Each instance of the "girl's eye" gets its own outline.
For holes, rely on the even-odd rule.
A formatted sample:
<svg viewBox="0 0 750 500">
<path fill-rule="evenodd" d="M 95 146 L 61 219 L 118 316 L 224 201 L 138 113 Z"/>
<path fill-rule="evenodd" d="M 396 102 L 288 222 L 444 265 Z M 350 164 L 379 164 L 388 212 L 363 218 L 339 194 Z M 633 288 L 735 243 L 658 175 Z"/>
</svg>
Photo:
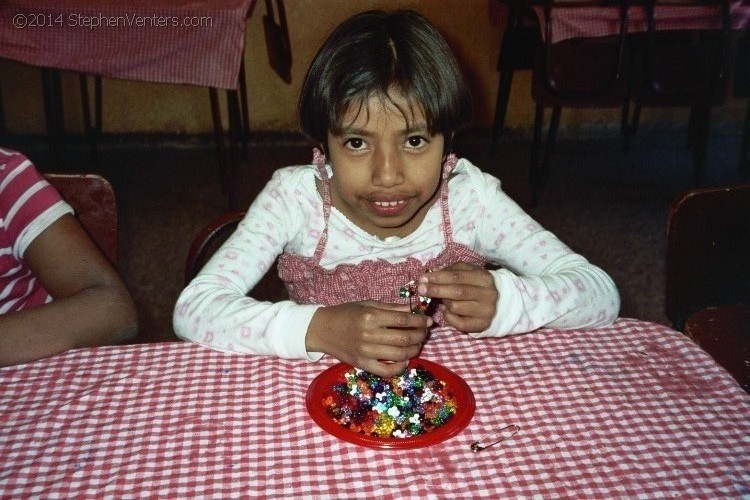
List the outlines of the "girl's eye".
<svg viewBox="0 0 750 500">
<path fill-rule="evenodd" d="M 407 147 L 416 149 L 420 148 L 424 146 L 428 143 L 427 139 L 421 136 L 412 136 L 407 139 L 406 143 Z"/>
<path fill-rule="evenodd" d="M 346 139 L 345 146 L 348 148 L 352 150 L 360 150 L 364 148 L 365 147 L 365 143 L 363 139 L 359 138 L 351 138 L 347 140 Z"/>
</svg>

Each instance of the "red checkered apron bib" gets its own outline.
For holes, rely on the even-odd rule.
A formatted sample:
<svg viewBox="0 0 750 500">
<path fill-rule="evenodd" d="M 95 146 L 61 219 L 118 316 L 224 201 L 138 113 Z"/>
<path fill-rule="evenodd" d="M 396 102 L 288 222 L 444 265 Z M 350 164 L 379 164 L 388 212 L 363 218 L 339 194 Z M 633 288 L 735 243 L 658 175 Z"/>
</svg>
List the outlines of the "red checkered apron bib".
<svg viewBox="0 0 750 500">
<path fill-rule="evenodd" d="M 410 255 L 403 262 L 391 263 L 384 260 L 366 260 L 358 264 L 341 264 L 330 271 L 319 265 L 326 246 L 328 234 L 328 223 L 331 207 L 330 184 L 325 166 L 325 158 L 316 148 L 313 161 L 321 175 L 325 227 L 312 258 L 285 253 L 279 257 L 278 271 L 287 288 L 290 298 L 299 304 L 318 304 L 329 306 L 358 301 L 371 300 L 389 303 L 407 304 L 409 299 L 399 297 L 399 289 L 410 280 L 415 279 L 427 271 L 439 269 L 461 262 L 482 266 L 487 263 L 486 259 L 464 245 L 453 242 L 448 203 L 448 191 L 447 180 L 457 161 L 455 155 L 449 155 L 443 166 L 439 200 L 441 206 L 442 222 L 441 226 L 444 234 L 445 248 L 441 253 L 424 264 Z M 436 314 L 434 319 L 438 324 L 442 324 L 442 314 Z"/>
</svg>

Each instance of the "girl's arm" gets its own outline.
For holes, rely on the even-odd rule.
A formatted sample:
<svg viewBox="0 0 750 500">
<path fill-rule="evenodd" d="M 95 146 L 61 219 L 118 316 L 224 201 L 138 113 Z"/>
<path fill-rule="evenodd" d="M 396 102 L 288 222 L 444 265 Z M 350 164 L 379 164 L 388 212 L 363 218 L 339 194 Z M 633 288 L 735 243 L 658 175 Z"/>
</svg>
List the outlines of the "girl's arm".
<svg viewBox="0 0 750 500">
<path fill-rule="evenodd" d="M 428 286 L 422 290 L 428 295 L 442 298 L 456 311 L 461 311 L 465 325 L 481 325 L 481 329 L 468 330 L 475 336 L 498 336 L 532 331 L 545 326 L 557 328 L 575 328 L 605 326 L 615 320 L 619 311 L 619 294 L 611 278 L 602 270 L 571 250 L 553 234 L 540 226 L 500 189 L 499 181 L 469 165 L 468 170 L 472 195 L 463 197 L 459 202 L 475 208 L 466 212 L 471 219 L 461 220 L 461 209 L 451 211 L 457 216 L 453 226 L 464 232 L 463 239 L 472 240 L 477 251 L 503 267 L 492 271 L 461 269 L 429 273 L 421 278 Z M 480 293 L 482 287 L 489 286 L 498 294 Z"/>
<path fill-rule="evenodd" d="M 300 179 L 299 171 L 292 169 L 281 169 L 275 173 L 272 179 L 255 200 L 237 229 L 217 251 L 195 278 L 183 291 L 178 299 L 173 316 L 174 329 L 179 337 L 219 350 L 239 353 L 276 355 L 280 357 L 318 359 L 322 354 L 307 352 L 305 342 L 307 328 L 318 306 L 312 305 L 298 305 L 291 301 L 272 303 L 259 301 L 247 295 L 273 265 L 277 257 L 295 237 L 299 237 L 307 221 L 305 206 L 314 203 L 314 199 L 300 199 L 294 192 Z"/>
<path fill-rule="evenodd" d="M 576 328 L 605 326 L 615 320 L 619 312 L 620 300 L 616 286 L 608 274 L 572 250 L 534 220 L 501 190 L 499 181 L 485 173 L 484 178 L 487 207 L 480 221 L 478 240 L 482 250 L 502 265 L 502 269 L 491 271 L 498 294 L 497 310 L 490 327 L 478 335 L 499 335 L 527 332 L 546 326 L 554 328 Z"/>
<path fill-rule="evenodd" d="M 73 216 L 66 214 L 59 218 L 36 237 L 25 250 L 24 259 L 41 284 L 55 299 L 50 303 L 0 316 L 0 366 L 12 365 L 46 357 L 74 348 L 117 343 L 132 338 L 137 332 L 137 317 L 135 307 L 118 274 L 89 238 Z"/>
</svg>

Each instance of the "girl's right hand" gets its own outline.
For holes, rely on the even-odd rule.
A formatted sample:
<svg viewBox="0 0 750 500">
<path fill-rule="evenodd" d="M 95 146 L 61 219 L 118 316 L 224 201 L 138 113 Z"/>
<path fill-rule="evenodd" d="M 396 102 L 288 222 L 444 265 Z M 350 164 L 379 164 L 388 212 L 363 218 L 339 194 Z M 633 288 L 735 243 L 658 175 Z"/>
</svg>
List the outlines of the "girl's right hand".
<svg viewBox="0 0 750 500">
<path fill-rule="evenodd" d="M 342 304 L 337 306 L 321 307 L 316 311 L 308 328 L 306 339 L 306 347 L 309 352 L 323 352 L 351 365 L 376 375 L 387 377 L 399 375 L 405 370 L 409 360 L 417 356 L 428 334 L 427 329 L 434 323 L 430 317 L 411 313 L 409 306 L 368 301 Z"/>
</svg>

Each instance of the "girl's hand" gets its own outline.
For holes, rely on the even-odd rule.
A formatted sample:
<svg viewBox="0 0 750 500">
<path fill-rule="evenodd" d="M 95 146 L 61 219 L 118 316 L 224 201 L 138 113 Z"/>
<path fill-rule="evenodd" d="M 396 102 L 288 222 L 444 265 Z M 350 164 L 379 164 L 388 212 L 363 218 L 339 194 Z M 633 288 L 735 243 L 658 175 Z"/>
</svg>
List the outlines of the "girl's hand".
<svg viewBox="0 0 750 500">
<path fill-rule="evenodd" d="M 427 330 L 432 324 L 432 319 L 427 316 L 412 314 L 408 306 L 367 301 L 342 304 L 337 306 L 319 308 L 314 315 L 308 329 L 306 340 L 307 351 L 324 352 L 333 356 L 342 361 L 379 376 L 387 377 L 399 375 L 405 370 L 409 360 L 417 356 L 428 334 Z"/>
<path fill-rule="evenodd" d="M 458 263 L 448 267 L 422 275 L 418 280 L 417 292 L 421 295 L 442 300 L 441 308 L 447 323 L 457 329 L 467 332 L 481 332 L 489 328 L 496 311 L 498 293 L 492 276 L 486 269 L 465 263 Z"/>
</svg>

